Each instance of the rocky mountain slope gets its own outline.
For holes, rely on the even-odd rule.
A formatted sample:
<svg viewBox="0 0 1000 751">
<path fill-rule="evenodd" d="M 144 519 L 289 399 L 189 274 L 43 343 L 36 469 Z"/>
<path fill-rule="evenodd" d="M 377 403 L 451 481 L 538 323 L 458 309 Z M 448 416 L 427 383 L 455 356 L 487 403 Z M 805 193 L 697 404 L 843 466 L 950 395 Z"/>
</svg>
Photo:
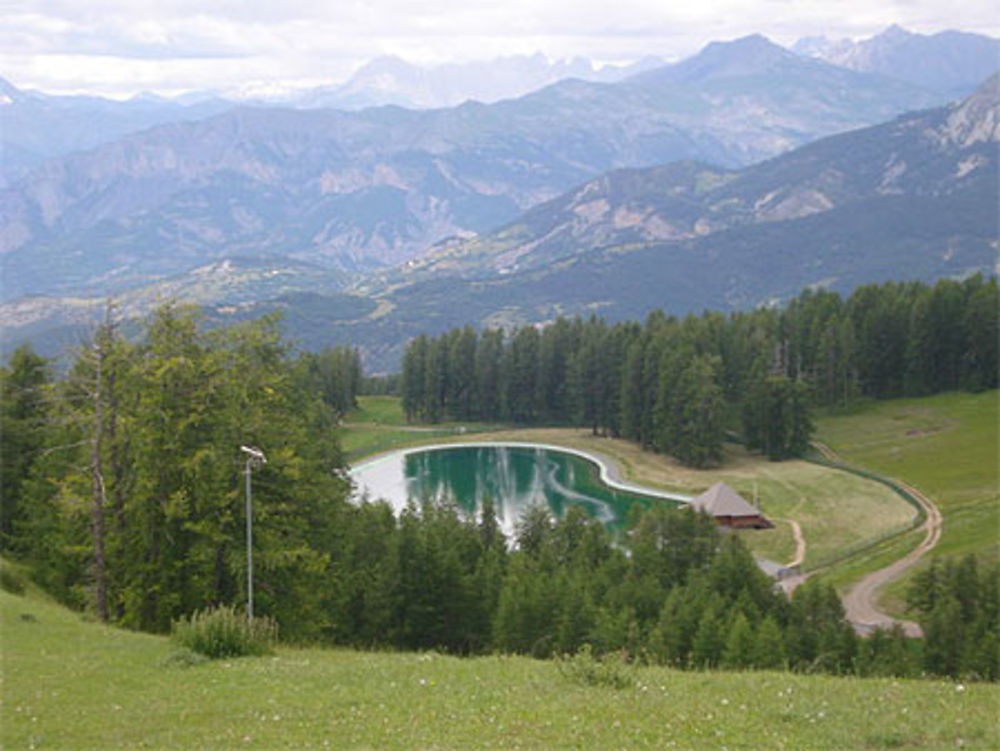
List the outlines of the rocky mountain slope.
<svg viewBox="0 0 1000 751">
<path fill-rule="evenodd" d="M 384 346 L 374 353 L 392 367 L 391 338 L 473 321 L 481 325 L 540 322 L 559 314 L 599 312 L 613 319 L 641 317 L 659 306 L 675 313 L 712 309 L 741 309 L 789 298 L 811 284 L 846 292 L 865 282 L 995 273 L 998 267 L 1000 103 L 1000 75 L 995 75 L 962 104 L 910 114 L 882 125 L 828 138 L 743 170 L 722 170 L 693 162 L 609 173 L 534 209 L 515 222 L 482 238 L 438 248 L 431 257 L 372 279 L 357 289 L 379 302 L 380 318 L 368 320 L 363 336 Z"/>
<path fill-rule="evenodd" d="M 907 196 L 917 198 L 986 195 L 997 176 L 996 143 L 998 139 L 997 74 L 958 107 L 904 116 L 887 124 L 818 141 L 771 160 L 740 170 L 727 170 L 696 162 L 681 162 L 645 169 L 627 169 L 607 173 L 556 199 L 533 208 L 515 222 L 489 234 L 462 243 L 452 243 L 396 272 L 396 278 L 416 279 L 446 274 L 480 278 L 485 274 L 507 274 L 545 267 L 588 249 L 614 246 L 625 247 L 698 241 L 716 233 L 793 221 L 837 210 L 867 211 L 880 201 Z"/>
<path fill-rule="evenodd" d="M 413 111 L 390 107 L 351 112 L 245 108 L 192 123 L 173 123 L 127 137 L 94 150 L 47 162 L 0 194 L 0 218 L 4 300 L 27 294 L 102 294 L 122 290 L 235 255 L 268 253 L 356 273 L 410 259 L 444 238 L 486 231 L 608 169 L 693 159 L 726 166 L 741 166 L 828 134 L 883 120 L 900 112 L 934 103 L 934 94 L 872 74 L 858 73 L 792 54 L 758 36 L 729 43 L 713 44 L 691 59 L 610 85 L 569 80 L 521 98 L 488 105 L 469 103 L 452 109 Z"/>
<path fill-rule="evenodd" d="M 84 96 L 56 96 L 34 91 L 23 91 L 0 77 L 0 189 L 15 182 L 47 159 L 94 148 L 117 140 L 129 134 L 166 123 L 199 120 L 231 108 L 231 104 L 220 99 L 213 98 L 187 104 L 175 101 L 146 96 L 120 101 Z"/>
</svg>

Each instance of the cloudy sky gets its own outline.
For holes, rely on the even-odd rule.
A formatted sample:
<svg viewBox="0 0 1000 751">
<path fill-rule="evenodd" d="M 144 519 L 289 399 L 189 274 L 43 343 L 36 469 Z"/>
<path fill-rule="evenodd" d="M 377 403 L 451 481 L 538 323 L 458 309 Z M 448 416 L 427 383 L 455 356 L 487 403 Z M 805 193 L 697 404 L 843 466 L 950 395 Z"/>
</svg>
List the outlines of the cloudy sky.
<svg viewBox="0 0 1000 751">
<path fill-rule="evenodd" d="M 123 97 L 146 90 L 164 94 L 210 89 L 224 92 L 318 85 L 341 81 L 366 60 L 390 53 L 421 64 L 459 61 L 541 51 L 553 59 L 580 55 L 601 61 L 627 61 L 650 53 L 673 59 L 694 53 L 707 42 L 760 32 L 785 45 L 802 36 L 869 37 L 895 22 L 913 31 L 931 33 L 951 27 L 1000 37 L 1000 19 L 995 0 L 756 0 L 487 0 L 109 0 L 0 0 L 0 74 L 19 86 L 63 93 L 84 92 Z"/>
</svg>

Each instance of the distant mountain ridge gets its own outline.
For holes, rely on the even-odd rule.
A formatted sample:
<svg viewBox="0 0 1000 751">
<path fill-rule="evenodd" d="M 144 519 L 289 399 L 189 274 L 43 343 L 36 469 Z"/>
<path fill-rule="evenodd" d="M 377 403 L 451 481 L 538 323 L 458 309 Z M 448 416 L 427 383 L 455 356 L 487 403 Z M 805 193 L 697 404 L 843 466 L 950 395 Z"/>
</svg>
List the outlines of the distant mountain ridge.
<svg viewBox="0 0 1000 751">
<path fill-rule="evenodd" d="M 200 120 L 231 108 L 233 104 L 217 98 L 210 98 L 187 104 L 171 100 L 142 96 L 123 101 L 83 96 L 54 96 L 38 92 L 22 90 L 0 77 L 0 189 L 15 182 L 46 160 L 79 151 L 86 151 L 133 133 L 166 123 Z"/>
<path fill-rule="evenodd" d="M 608 169 L 659 164 L 684 158 L 737 167 L 780 153 L 818 137 L 885 120 L 901 112 L 934 104 L 937 98 L 923 90 L 876 75 L 858 73 L 794 55 L 759 36 L 711 46 L 690 60 L 611 84 L 567 80 L 521 98 L 486 105 L 470 103 L 451 109 L 416 111 L 390 107 L 353 112 L 241 107 L 198 122 L 177 122 L 129 136 L 91 151 L 49 161 L 0 194 L 5 300 L 26 294 L 95 294 L 124 289 L 234 255 L 269 253 L 356 273 L 408 260 L 444 238 L 486 231 Z"/>
<path fill-rule="evenodd" d="M 1000 40 L 983 35 L 949 30 L 930 35 L 912 33 L 894 24 L 874 37 L 856 42 L 849 40 L 831 40 L 824 37 L 799 40 L 793 50 L 852 70 L 879 73 L 957 98 L 966 96 L 990 75 L 1000 69 Z"/>
<path fill-rule="evenodd" d="M 90 96 L 55 96 L 36 91 L 23 91 L 0 77 L 0 188 L 9 185 L 44 160 L 95 147 L 158 124 L 200 119 L 236 106 L 356 109 L 389 105 L 418 109 L 454 107 L 469 100 L 490 103 L 524 95 L 569 78 L 610 84 L 658 68 L 670 67 L 661 55 L 649 55 L 628 64 L 598 65 L 584 56 L 554 61 L 539 53 L 460 63 L 420 65 L 392 56 L 376 58 L 363 65 L 345 81 L 303 90 L 290 89 L 279 82 L 250 84 L 243 90 L 224 93 L 202 91 L 170 99 L 142 93 L 125 102 Z M 914 34 L 894 25 L 873 38 L 856 42 L 818 37 L 800 39 L 793 47 L 794 52 L 858 71 L 873 72 L 906 81 L 954 100 L 965 96 L 1000 65 L 1000 40 L 977 34 L 950 30 L 931 35 Z"/>
<path fill-rule="evenodd" d="M 883 124 L 832 136 L 747 168 L 727 169 L 694 161 L 608 172 L 532 209 L 508 225 L 468 241 L 453 240 L 438 245 L 425 258 L 376 274 L 338 293 L 314 275 L 322 270 L 273 257 L 246 268 L 239 259 L 217 263 L 170 281 L 173 289 L 197 289 L 212 321 L 223 322 L 277 309 L 286 312 L 287 332 L 309 349 L 339 342 L 360 346 L 371 370 L 395 370 L 407 339 L 420 333 L 438 333 L 458 325 L 497 326 L 546 322 L 557 315 L 600 313 L 613 320 L 642 318 L 653 308 L 680 314 L 706 309 L 737 310 L 781 302 L 811 285 L 846 292 L 863 283 L 996 273 L 998 257 L 998 145 L 1000 141 L 1000 76 L 995 76 L 959 105 L 910 113 Z M 20 332 L 62 331 L 70 320 L 82 320 L 79 301 L 24 300 L 0 305 L 0 320 L 16 342 Z M 168 288 L 157 283 L 125 295 L 141 309 Z M 271 299 L 256 286 L 269 279 Z M 90 317 L 97 313 L 100 301 L 92 300 Z"/>
<path fill-rule="evenodd" d="M 393 56 L 376 58 L 363 66 L 345 82 L 301 91 L 265 96 L 259 92 L 222 94 L 214 92 L 194 92 L 172 99 L 144 93 L 123 101 L 94 96 L 56 95 L 21 89 L 0 76 L 0 189 L 12 183 L 45 160 L 96 147 L 160 124 L 199 120 L 238 106 L 355 110 L 388 105 L 417 109 L 449 108 L 470 100 L 488 103 L 524 95 L 567 78 L 613 83 L 639 72 L 666 64 L 660 57 L 648 56 L 629 64 L 598 66 L 585 57 L 551 61 L 540 54 L 511 56 L 488 61 L 422 67 Z"/>
<path fill-rule="evenodd" d="M 610 172 L 530 211 L 513 223 L 481 237 L 449 245 L 407 266 L 400 274 L 412 278 L 451 274 L 480 278 L 487 273 L 507 274 L 544 267 L 591 248 L 699 240 L 715 233 L 753 225 L 785 222 L 893 196 L 941 196 L 964 191 L 983 191 L 997 176 L 995 146 L 1000 140 L 999 74 L 994 75 L 967 99 L 954 109 L 907 115 L 884 125 L 831 137 L 742 170 L 726 170 L 698 162 L 680 162 L 644 169 L 627 169 Z"/>
<path fill-rule="evenodd" d="M 523 55 L 501 57 L 496 60 L 428 66 L 419 66 L 394 56 L 376 58 L 363 66 L 342 84 L 317 88 L 289 98 L 285 103 L 294 107 L 347 109 L 352 110 L 375 106 L 393 105 L 416 109 L 453 107 L 470 100 L 488 103 L 521 96 L 568 78 L 608 83 L 622 80 L 634 74 L 664 65 L 665 61 L 657 56 L 647 56 L 631 64 L 596 66 L 591 60 L 582 57 L 551 61 L 540 53 L 531 56 Z"/>
</svg>

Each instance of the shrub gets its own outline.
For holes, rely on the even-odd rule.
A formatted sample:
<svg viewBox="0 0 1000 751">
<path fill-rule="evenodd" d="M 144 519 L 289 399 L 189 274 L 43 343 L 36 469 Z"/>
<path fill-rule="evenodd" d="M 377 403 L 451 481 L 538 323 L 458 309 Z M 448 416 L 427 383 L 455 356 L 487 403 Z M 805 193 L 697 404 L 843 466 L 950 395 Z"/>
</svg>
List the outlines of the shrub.
<svg viewBox="0 0 1000 751">
<path fill-rule="evenodd" d="M 610 654 L 603 657 L 595 656 L 589 644 L 584 644 L 575 655 L 559 657 L 558 664 L 559 672 L 573 682 L 586 686 L 605 686 L 617 689 L 624 689 L 633 685 L 632 671 L 622 659 Z"/>
<path fill-rule="evenodd" d="M 182 617 L 172 624 L 172 638 L 181 646 L 213 659 L 218 658 L 268 654 L 277 640 L 278 625 L 272 618 L 264 617 L 248 618 L 231 606 L 219 606 L 193 613 L 189 618 Z"/>
<path fill-rule="evenodd" d="M 163 667 L 176 667 L 183 668 L 190 667 L 208 662 L 209 658 L 204 655 L 193 651 L 187 648 L 180 648 L 173 651 L 161 660 L 159 664 Z"/>
<path fill-rule="evenodd" d="M 0 589 L 15 595 L 20 595 L 24 594 L 25 588 L 25 583 L 23 578 L 16 572 L 5 565 L 0 565 Z"/>
</svg>

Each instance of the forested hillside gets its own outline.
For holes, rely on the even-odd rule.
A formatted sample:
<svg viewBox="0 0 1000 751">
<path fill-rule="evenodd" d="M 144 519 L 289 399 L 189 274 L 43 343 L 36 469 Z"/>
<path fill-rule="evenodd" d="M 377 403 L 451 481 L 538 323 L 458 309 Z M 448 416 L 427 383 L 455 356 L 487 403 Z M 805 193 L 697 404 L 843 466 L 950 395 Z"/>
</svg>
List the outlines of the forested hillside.
<svg viewBox="0 0 1000 751">
<path fill-rule="evenodd" d="M 829 291 L 806 291 L 785 308 L 724 315 L 715 311 L 679 319 L 654 312 L 645 323 L 608 324 L 602 319 L 559 319 L 545 327 L 527 326 L 512 331 L 457 329 L 436 338 L 421 336 L 411 342 L 405 354 L 401 384 L 404 409 L 412 420 L 507 420 L 523 424 L 575 424 L 627 438 L 699 467 L 720 460 L 725 429 L 740 426 L 749 445 L 776 459 L 803 451 L 811 431 L 808 409 L 811 405 L 843 406 L 856 397 L 885 398 L 923 395 L 957 389 L 974 391 L 995 388 L 998 382 L 998 280 L 977 275 L 962 282 L 942 280 L 932 287 L 921 283 L 872 285 L 859 288 L 847 299 Z"/>
<path fill-rule="evenodd" d="M 914 601 L 929 630 L 927 649 L 915 648 L 898 632 L 859 642 L 832 588 L 818 583 L 800 588 L 790 601 L 773 587 L 738 537 L 722 536 L 706 516 L 660 507 L 634 513 L 618 536 L 577 508 L 556 520 L 539 507 L 524 514 L 511 541 L 504 538 L 489 502 L 476 517 L 418 498 L 398 519 L 386 503 L 349 503 L 335 424 L 362 385 L 358 354 L 348 349 L 295 356 L 280 339 L 273 318 L 205 333 L 190 310 L 166 306 L 149 319 L 142 343 L 127 344 L 110 315 L 66 376 L 54 381 L 45 361 L 23 348 L 0 373 L 4 457 L 2 549 L 56 597 L 110 622 L 141 630 L 167 631 L 178 618 L 217 604 L 240 605 L 246 598 L 242 444 L 261 447 L 268 461 L 253 471 L 256 614 L 276 619 L 286 640 L 475 653 L 497 651 L 546 656 L 589 648 L 679 667 L 778 667 L 864 675 L 933 673 L 995 679 L 999 668 L 987 637 L 997 629 L 995 573 L 972 562 L 946 568 L 933 582 L 933 599 Z M 522 421 L 566 421 L 576 405 L 587 425 L 647 441 L 696 465 L 717 459 L 706 441 L 752 388 L 803 396 L 793 407 L 806 426 L 780 433 L 781 447 L 758 435 L 761 447 L 779 457 L 807 435 L 806 384 L 823 362 L 808 345 L 814 325 L 839 330 L 831 316 L 885 326 L 883 314 L 920 322 L 919 309 L 938 323 L 941 308 L 963 321 L 955 352 L 962 367 L 936 372 L 917 353 L 939 360 L 944 338 L 907 336 L 911 364 L 892 388 L 914 388 L 917 365 L 930 379 L 919 388 L 996 385 L 971 353 L 982 331 L 973 314 L 976 300 L 995 305 L 996 283 L 976 280 L 870 288 L 845 303 L 832 293 L 806 294 L 786 311 L 675 320 L 656 315 L 644 326 L 562 321 L 546 329 L 521 328 L 506 347 L 501 333 L 460 331 L 439 340 L 417 340 L 412 352 L 425 354 L 421 371 L 411 366 L 402 378 L 410 409 L 426 417 L 491 408 Z M 881 392 L 864 357 L 865 327 L 859 324 L 857 350 L 833 370 L 846 373 L 828 397 Z M 415 404 L 412 389 L 417 372 L 435 389 Z M 451 375 L 464 364 L 465 382 Z"/>
</svg>

